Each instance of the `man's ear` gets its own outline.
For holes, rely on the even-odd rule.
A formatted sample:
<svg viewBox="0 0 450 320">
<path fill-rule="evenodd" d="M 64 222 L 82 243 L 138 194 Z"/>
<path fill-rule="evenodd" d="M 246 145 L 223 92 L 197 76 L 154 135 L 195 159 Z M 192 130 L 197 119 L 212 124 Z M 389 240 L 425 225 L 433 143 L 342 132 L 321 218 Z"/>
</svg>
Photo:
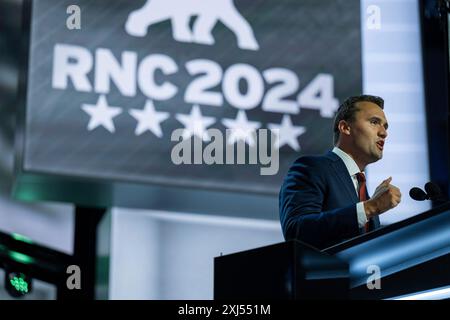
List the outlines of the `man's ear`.
<svg viewBox="0 0 450 320">
<path fill-rule="evenodd" d="M 350 126 L 348 122 L 344 120 L 340 120 L 340 122 L 338 124 L 338 128 L 340 132 L 340 134 L 349 135 L 351 130 Z"/>
</svg>

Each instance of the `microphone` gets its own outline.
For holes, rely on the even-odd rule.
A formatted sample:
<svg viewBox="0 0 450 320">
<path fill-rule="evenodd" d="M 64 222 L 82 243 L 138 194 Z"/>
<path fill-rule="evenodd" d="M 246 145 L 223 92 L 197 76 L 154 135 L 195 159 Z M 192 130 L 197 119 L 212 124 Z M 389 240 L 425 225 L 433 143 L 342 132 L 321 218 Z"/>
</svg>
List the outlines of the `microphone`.
<svg viewBox="0 0 450 320">
<path fill-rule="evenodd" d="M 436 200 L 441 199 L 442 195 L 442 192 L 439 186 L 436 184 L 432 182 L 427 182 L 424 187 L 425 187 L 425 190 L 430 200 Z"/>
<path fill-rule="evenodd" d="M 432 182 L 427 182 L 424 187 L 425 191 L 417 187 L 413 187 L 409 192 L 410 197 L 415 200 L 420 201 L 427 200 L 431 200 L 436 202 L 436 204 L 448 202 L 448 198 L 444 197 L 440 188 L 438 185 Z"/>
<path fill-rule="evenodd" d="M 429 198 L 427 194 L 421 189 L 417 187 L 414 187 L 410 189 L 409 194 L 412 199 L 419 201 L 428 200 Z"/>
</svg>

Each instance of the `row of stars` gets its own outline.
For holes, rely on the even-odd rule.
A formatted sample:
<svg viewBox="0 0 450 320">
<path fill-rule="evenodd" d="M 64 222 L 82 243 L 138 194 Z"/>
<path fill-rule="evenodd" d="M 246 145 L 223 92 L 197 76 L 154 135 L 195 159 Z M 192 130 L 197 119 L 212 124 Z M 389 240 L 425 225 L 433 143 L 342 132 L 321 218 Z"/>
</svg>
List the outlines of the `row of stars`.
<svg viewBox="0 0 450 320">
<path fill-rule="evenodd" d="M 115 106 L 109 106 L 105 96 L 101 95 L 95 105 L 87 104 L 82 104 L 81 108 L 91 117 L 87 126 L 88 132 L 98 127 L 102 126 L 111 133 L 115 133 L 115 128 L 113 118 L 122 113 L 122 108 Z M 156 111 L 152 101 L 147 99 L 144 109 L 130 109 L 129 114 L 138 121 L 135 131 L 135 135 L 140 135 L 147 131 L 151 132 L 159 138 L 163 138 L 163 133 L 161 129 L 161 123 L 170 117 L 169 112 Z M 202 115 L 198 105 L 193 105 L 190 114 L 176 114 L 175 118 L 184 125 L 183 139 L 187 139 L 194 135 L 204 140 L 211 140 L 206 129 L 216 122 L 216 118 Z M 227 143 L 232 144 L 239 140 L 243 140 L 251 146 L 255 143 L 252 133 L 261 127 L 261 122 L 253 121 L 248 121 L 245 111 L 239 109 L 236 119 L 222 119 L 222 124 L 227 128 L 232 130 Z M 288 115 L 284 115 L 281 124 L 268 123 L 269 130 L 278 130 L 278 139 L 275 145 L 276 149 L 288 144 L 294 150 L 299 151 L 300 147 L 297 138 L 306 131 L 305 127 L 293 125 L 291 119 Z"/>
</svg>

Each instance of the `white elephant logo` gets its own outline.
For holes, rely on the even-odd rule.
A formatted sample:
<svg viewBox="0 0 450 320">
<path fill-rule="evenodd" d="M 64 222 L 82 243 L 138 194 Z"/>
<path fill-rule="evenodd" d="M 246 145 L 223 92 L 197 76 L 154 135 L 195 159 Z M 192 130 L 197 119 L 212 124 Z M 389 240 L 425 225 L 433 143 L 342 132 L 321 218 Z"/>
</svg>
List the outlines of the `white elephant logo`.
<svg viewBox="0 0 450 320">
<path fill-rule="evenodd" d="M 217 22 L 220 21 L 236 35 L 238 47 L 242 49 L 254 50 L 258 50 L 259 46 L 255 38 L 252 28 L 242 15 L 238 12 L 234 5 L 233 0 L 147 0 L 143 7 L 130 13 L 126 22 L 125 27 L 127 33 L 133 36 L 142 37 L 146 36 L 148 28 L 152 25 L 165 20 L 171 19 L 173 38 L 177 41 L 213 45 L 215 42 L 211 32 Z M 189 23 L 192 16 L 197 16 L 191 31 Z"/>
</svg>

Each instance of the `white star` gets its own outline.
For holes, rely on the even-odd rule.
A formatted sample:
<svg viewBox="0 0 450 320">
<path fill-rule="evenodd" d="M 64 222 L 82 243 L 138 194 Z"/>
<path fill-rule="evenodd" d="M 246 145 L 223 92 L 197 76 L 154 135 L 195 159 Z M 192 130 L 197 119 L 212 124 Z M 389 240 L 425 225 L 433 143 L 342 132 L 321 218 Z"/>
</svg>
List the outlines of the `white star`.
<svg viewBox="0 0 450 320">
<path fill-rule="evenodd" d="M 97 101 L 96 105 L 86 104 L 82 104 L 82 108 L 85 112 L 89 114 L 91 118 L 88 124 L 88 130 L 90 131 L 94 129 L 100 125 L 107 129 L 109 132 L 113 133 L 115 130 L 114 124 L 112 118 L 113 118 L 122 112 L 122 108 L 118 107 L 108 106 L 105 96 L 101 95 Z"/>
<path fill-rule="evenodd" d="M 177 114 L 176 119 L 182 123 L 185 128 L 183 132 L 183 139 L 187 139 L 194 135 L 195 135 L 204 140 L 211 140 L 206 130 L 206 128 L 216 122 L 215 117 L 210 117 L 202 116 L 200 109 L 198 105 L 194 105 L 189 115 L 183 114 Z"/>
<path fill-rule="evenodd" d="M 256 132 L 259 127 L 261 127 L 261 123 L 253 121 L 248 121 L 245 111 L 239 110 L 237 116 L 235 120 L 229 119 L 223 119 L 222 122 L 226 127 L 232 130 L 232 131 L 229 137 L 228 144 L 233 144 L 239 140 L 243 140 L 251 146 L 253 146 L 255 142 L 252 133 Z"/>
<path fill-rule="evenodd" d="M 298 142 L 297 137 L 302 134 L 306 131 L 305 127 L 297 126 L 293 126 L 290 116 L 284 114 L 281 124 L 276 124 L 268 123 L 268 129 L 273 130 L 279 129 L 279 138 L 275 144 L 275 148 L 279 148 L 284 145 L 287 144 L 296 151 L 300 150 L 300 146 Z"/>
<path fill-rule="evenodd" d="M 148 130 L 150 131 L 158 137 L 161 138 L 163 135 L 160 124 L 162 122 L 169 118 L 169 112 L 161 112 L 155 111 L 153 103 L 151 100 L 147 100 L 145 106 L 143 110 L 137 109 L 132 109 L 129 111 L 130 115 L 134 117 L 138 122 L 138 124 L 135 130 L 135 135 L 140 135 Z"/>
</svg>

